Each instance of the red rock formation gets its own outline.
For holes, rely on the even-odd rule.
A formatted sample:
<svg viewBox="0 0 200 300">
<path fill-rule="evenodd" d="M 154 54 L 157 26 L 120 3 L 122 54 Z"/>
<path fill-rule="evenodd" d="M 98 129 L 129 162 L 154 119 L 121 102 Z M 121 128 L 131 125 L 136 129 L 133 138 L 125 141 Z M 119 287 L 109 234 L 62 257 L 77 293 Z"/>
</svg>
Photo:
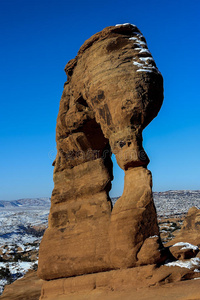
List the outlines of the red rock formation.
<svg viewBox="0 0 200 300">
<path fill-rule="evenodd" d="M 179 242 L 187 242 L 197 246 L 200 247 L 200 209 L 199 209 L 195 207 L 191 207 L 188 211 L 187 215 L 184 220 L 183 225 L 181 229 L 175 237 L 174 239 L 167 243 L 167 246 L 169 246 Z"/>
<path fill-rule="evenodd" d="M 40 296 L 41 292 L 42 284 L 43 281 L 37 277 L 37 275 L 36 271 L 30 271 L 22 278 L 17 280 L 11 284 L 5 286 L 3 293 L 0 297 L 1 300 L 38 300 Z"/>
<path fill-rule="evenodd" d="M 128 300 L 136 299 L 139 300 L 160 300 L 169 299 L 178 300 L 176 299 L 185 300 L 200 299 L 192 296 L 199 296 L 200 288 L 199 283 L 194 285 L 195 280 L 191 280 L 187 286 L 182 285 L 182 291 L 175 292 L 180 285 L 180 279 L 185 280 L 188 278 L 192 279 L 200 276 L 199 274 L 185 268 L 161 266 L 159 269 L 154 265 L 146 265 L 148 266 L 138 267 L 120 270 L 115 270 L 101 273 L 91 274 L 64 279 L 60 279 L 51 281 L 45 281 L 43 285 L 40 300 L 98 300 L 96 299 L 119 300 L 123 299 Z M 161 287 L 163 287 L 163 292 L 161 292 Z M 197 283 L 200 280 L 196 280 Z"/>
<path fill-rule="evenodd" d="M 147 47 L 146 40 L 136 26 L 128 24 L 112 27 L 108 27 L 96 34 L 86 41 L 80 49 L 77 56 L 67 64 L 65 70 L 68 78 L 61 98 L 56 130 L 57 154 L 54 164 L 54 182 L 55 186 L 52 194 L 49 226 L 44 235 L 40 248 L 38 273 L 41 278 L 46 280 L 62 278 L 120 268 L 127 268 L 145 264 L 159 263 L 163 260 L 155 209 L 152 196 L 152 181 L 151 174 L 147 167 L 149 160 L 142 146 L 142 131 L 158 113 L 163 101 L 163 80 Z M 123 194 L 112 210 L 109 194 L 113 177 L 112 170 L 111 152 L 115 154 L 118 164 L 125 172 L 125 181 Z"/>
<path fill-rule="evenodd" d="M 184 280 L 190 278 L 198 278 L 200 274 L 184 268 L 162 266 L 158 269 L 154 264 L 146 266 L 93 274 L 84 275 L 65 279 L 59 279 L 51 281 L 45 281 L 42 288 L 42 280 L 37 278 L 36 273 L 32 271 L 26 274 L 24 278 L 17 280 L 13 283 L 6 286 L 4 291 L 0 298 L 2 300 L 39 300 L 48 300 L 98 300 L 96 299 L 119 300 L 123 299 L 130 300 L 134 299 L 141 300 L 156 300 L 167 299 L 174 300 L 199 299 L 200 289 L 199 280 Z M 182 278 L 183 282 L 179 282 Z"/>
</svg>

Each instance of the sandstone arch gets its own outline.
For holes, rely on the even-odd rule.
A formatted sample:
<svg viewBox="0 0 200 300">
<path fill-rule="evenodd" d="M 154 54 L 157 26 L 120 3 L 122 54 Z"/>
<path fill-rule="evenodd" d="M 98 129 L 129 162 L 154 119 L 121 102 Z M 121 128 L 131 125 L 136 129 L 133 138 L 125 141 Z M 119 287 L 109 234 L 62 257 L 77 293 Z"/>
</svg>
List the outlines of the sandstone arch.
<svg viewBox="0 0 200 300">
<path fill-rule="evenodd" d="M 142 131 L 158 113 L 163 101 L 163 80 L 147 47 L 145 39 L 136 26 L 128 24 L 112 27 L 108 27 L 93 36 L 83 44 L 78 53 L 77 57 L 67 64 L 65 70 L 68 77 L 61 100 L 56 129 L 57 155 L 54 164 L 54 187 L 48 227 L 43 238 L 40 248 L 38 273 L 41 278 L 48 280 L 120 268 L 126 268 L 144 264 L 158 263 L 162 261 L 162 245 L 160 240 L 155 208 L 152 197 L 152 189 L 151 174 L 147 167 L 149 160 L 142 146 Z M 125 181 L 123 194 L 113 209 L 109 196 L 112 178 L 112 169 L 111 152 L 115 154 L 119 166 L 125 170 Z"/>
</svg>

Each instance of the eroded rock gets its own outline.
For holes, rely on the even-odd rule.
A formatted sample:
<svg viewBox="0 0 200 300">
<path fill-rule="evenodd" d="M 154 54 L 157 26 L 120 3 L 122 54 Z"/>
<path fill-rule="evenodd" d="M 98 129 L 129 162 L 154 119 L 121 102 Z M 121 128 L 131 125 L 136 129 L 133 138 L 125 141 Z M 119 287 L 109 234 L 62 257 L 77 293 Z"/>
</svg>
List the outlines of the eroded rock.
<svg viewBox="0 0 200 300">
<path fill-rule="evenodd" d="M 175 258 L 180 260 L 194 258 L 198 254 L 199 250 L 198 246 L 193 245 L 188 243 L 180 242 L 181 243 L 177 243 L 170 247 L 170 251 Z"/>
<path fill-rule="evenodd" d="M 154 264 L 162 261 L 162 245 L 160 239 L 153 239 L 151 243 L 145 242 L 152 236 L 159 236 L 156 212 L 152 196 L 152 181 L 151 174 L 147 167 L 149 160 L 142 146 L 142 131 L 158 113 L 163 101 L 163 79 L 149 51 L 144 37 L 135 25 L 126 24 L 118 26 L 107 27 L 87 40 L 80 49 L 77 56 L 67 64 L 65 70 L 68 77 L 60 103 L 56 129 L 57 155 L 54 164 L 54 189 L 52 193 L 49 226 L 44 235 L 40 248 L 38 273 L 41 278 L 47 280 L 105 271 L 115 269 L 133 267 L 142 264 Z M 113 177 L 112 170 L 111 152 L 116 155 L 117 163 L 125 172 L 125 183 L 123 195 L 112 209 L 109 193 Z M 144 245 L 148 245 L 151 255 L 147 256 L 142 255 Z"/>
<path fill-rule="evenodd" d="M 200 228 L 200 209 L 199 209 L 196 207 L 191 207 L 188 211 L 188 212 L 184 220 L 183 225 L 181 228 L 181 229 L 175 237 L 175 238 L 168 243 L 166 244 L 169 246 L 179 242 L 190 243 L 196 246 L 200 247 L 200 236 L 199 232 Z"/>
</svg>

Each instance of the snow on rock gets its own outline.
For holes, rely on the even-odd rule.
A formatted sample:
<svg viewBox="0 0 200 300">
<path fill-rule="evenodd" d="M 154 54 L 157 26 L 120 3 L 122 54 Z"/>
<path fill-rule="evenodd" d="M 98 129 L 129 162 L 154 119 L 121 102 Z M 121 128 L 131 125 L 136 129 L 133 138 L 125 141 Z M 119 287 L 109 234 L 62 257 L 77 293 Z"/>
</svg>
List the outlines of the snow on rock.
<svg viewBox="0 0 200 300">
<path fill-rule="evenodd" d="M 133 25 L 131 26 L 136 27 L 136 25 L 129 23 L 125 23 L 123 24 L 117 24 L 114 26 L 118 27 L 116 26 L 120 26 Z"/>
<path fill-rule="evenodd" d="M 155 62 L 153 61 L 155 60 L 151 57 L 140 57 L 139 59 L 145 63 L 151 61 Z"/>
<path fill-rule="evenodd" d="M 136 41 L 136 44 L 134 45 L 139 45 L 137 44 L 142 45 L 143 45 L 147 47 L 147 46 L 146 42 L 140 40 L 136 37 L 132 37 L 128 39 L 131 40 Z"/>
<path fill-rule="evenodd" d="M 142 46 L 139 44 L 135 43 L 136 49 L 142 49 Z"/>
<path fill-rule="evenodd" d="M 129 40 L 133 41 L 134 45 L 134 50 L 139 51 L 139 52 L 136 57 L 138 60 L 138 62 L 133 61 L 133 65 L 137 67 L 138 67 L 136 71 L 137 72 L 152 72 L 161 74 L 157 68 L 153 58 L 150 52 L 147 47 L 147 45 L 145 39 L 142 34 L 143 33 L 137 32 L 133 32 L 133 35 Z M 143 57 L 145 56 L 140 56 L 140 54 L 145 55 L 147 56 Z M 135 56 L 134 59 L 135 61 Z"/>
<path fill-rule="evenodd" d="M 144 65 L 143 64 L 133 61 L 133 64 L 140 67 Z"/>
<path fill-rule="evenodd" d="M 182 261 L 184 260 L 173 261 L 175 262 L 170 262 L 164 265 L 169 267 L 176 266 L 183 268 L 192 269 L 197 267 L 200 266 L 200 258 L 196 257 L 194 258 L 193 258 L 186 260 Z"/>
<path fill-rule="evenodd" d="M 140 52 L 138 53 L 146 53 L 151 54 L 151 52 L 147 49 L 140 49 Z"/>
<path fill-rule="evenodd" d="M 134 40 L 138 41 L 138 38 L 136 37 L 132 37 L 128 39 L 130 40 Z"/>
<path fill-rule="evenodd" d="M 171 247 L 182 246 L 183 246 L 180 250 L 190 249 L 197 250 L 199 249 L 198 246 L 196 246 L 186 242 L 179 242 L 175 244 Z"/>
<path fill-rule="evenodd" d="M 140 37 L 144 38 L 144 37 L 141 32 L 134 32 L 132 33 L 136 36 L 140 36 Z M 130 37 L 129 39 L 131 39 Z"/>
<path fill-rule="evenodd" d="M 153 70 L 147 69 L 139 69 L 135 72 L 153 72 Z"/>
</svg>

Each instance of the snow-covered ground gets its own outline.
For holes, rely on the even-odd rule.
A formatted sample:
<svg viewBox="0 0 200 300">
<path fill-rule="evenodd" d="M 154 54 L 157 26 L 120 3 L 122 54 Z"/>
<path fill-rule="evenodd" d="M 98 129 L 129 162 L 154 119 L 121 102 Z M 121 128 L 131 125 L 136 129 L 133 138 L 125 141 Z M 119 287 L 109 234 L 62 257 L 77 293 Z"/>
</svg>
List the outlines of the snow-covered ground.
<svg viewBox="0 0 200 300">
<path fill-rule="evenodd" d="M 155 204 L 157 211 L 158 216 L 161 217 L 179 216 L 183 214 L 186 214 L 191 207 L 196 206 L 199 210 L 200 206 L 200 190 L 176 190 L 178 191 L 172 190 L 174 191 L 158 192 L 154 192 L 153 195 Z"/>
<path fill-rule="evenodd" d="M 5 285 L 10 283 L 19 278 L 23 277 L 26 272 L 31 269 L 37 267 L 37 263 L 39 246 L 44 230 L 48 224 L 48 217 L 50 206 L 50 198 L 35 198 L 33 199 L 23 199 L 11 201 L 0 201 L 0 259 L 0 294 L 1 294 Z"/>
<path fill-rule="evenodd" d="M 186 214 L 189 209 L 193 206 L 200 208 L 200 190 L 193 191 L 191 190 L 170 190 L 172 191 L 160 192 L 153 192 L 153 196 L 158 216 L 159 217 L 165 217 L 167 218 L 172 216 L 174 217 L 179 216 L 183 214 Z M 115 203 L 119 197 L 114 197 L 116 198 L 112 198 L 112 201 L 114 205 Z"/>
<path fill-rule="evenodd" d="M 35 207 L 27 208 L 21 207 L 17 207 L 8 210 L 7 208 L 0 208 L 0 245 L 11 244 L 19 244 L 31 243 L 36 240 L 36 236 L 31 234 L 30 227 L 43 225 L 47 224 L 47 221 L 49 212 L 49 208 L 43 207 Z"/>
<path fill-rule="evenodd" d="M 193 258 L 185 260 L 179 260 L 167 263 L 167 264 L 164 265 L 170 267 L 175 266 L 173 267 L 177 266 L 183 268 L 192 269 L 195 273 L 199 273 L 200 271 L 200 258 L 198 257 L 194 257 L 196 258 Z"/>
</svg>

